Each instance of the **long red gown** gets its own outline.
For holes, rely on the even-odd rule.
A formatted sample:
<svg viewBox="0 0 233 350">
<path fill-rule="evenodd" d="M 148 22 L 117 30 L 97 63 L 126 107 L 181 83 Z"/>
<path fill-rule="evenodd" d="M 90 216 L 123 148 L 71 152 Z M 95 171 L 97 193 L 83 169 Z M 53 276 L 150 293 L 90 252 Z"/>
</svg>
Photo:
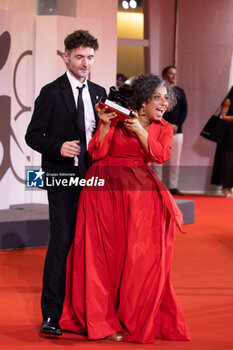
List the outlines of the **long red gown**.
<svg viewBox="0 0 233 350">
<path fill-rule="evenodd" d="M 189 332 L 179 303 L 171 285 L 171 267 L 174 243 L 175 225 L 182 226 L 182 215 L 169 192 L 148 165 L 150 161 L 161 163 L 169 159 L 172 136 L 171 126 L 163 119 L 159 122 L 152 122 L 148 131 L 149 152 L 144 148 L 135 134 L 125 128 L 121 122 L 113 121 L 107 135 L 98 143 L 99 128 L 89 144 L 89 153 L 95 161 L 88 171 L 86 179 L 93 177 L 106 180 L 104 187 L 86 187 L 82 190 L 78 206 L 75 238 L 68 257 L 67 266 L 66 295 L 60 325 L 62 329 L 79 333 L 87 333 L 88 339 L 101 339 L 122 330 L 126 342 L 151 343 L 157 338 L 173 340 L 190 340 Z"/>
</svg>

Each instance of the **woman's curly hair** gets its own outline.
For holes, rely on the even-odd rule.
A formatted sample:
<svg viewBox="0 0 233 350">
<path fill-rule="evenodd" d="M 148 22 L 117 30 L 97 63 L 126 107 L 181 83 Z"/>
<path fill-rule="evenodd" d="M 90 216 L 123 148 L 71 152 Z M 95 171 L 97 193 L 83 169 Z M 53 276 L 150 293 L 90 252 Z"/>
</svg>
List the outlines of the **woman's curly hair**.
<svg viewBox="0 0 233 350">
<path fill-rule="evenodd" d="M 142 107 L 143 103 L 148 103 L 152 97 L 156 88 L 160 86 L 165 86 L 167 90 L 168 96 L 168 110 L 170 110 L 175 106 L 177 102 L 175 94 L 172 88 L 159 76 L 151 74 L 147 75 L 142 75 L 135 78 L 131 86 L 132 90 L 132 94 L 129 102 L 133 109 L 139 111 Z"/>
</svg>

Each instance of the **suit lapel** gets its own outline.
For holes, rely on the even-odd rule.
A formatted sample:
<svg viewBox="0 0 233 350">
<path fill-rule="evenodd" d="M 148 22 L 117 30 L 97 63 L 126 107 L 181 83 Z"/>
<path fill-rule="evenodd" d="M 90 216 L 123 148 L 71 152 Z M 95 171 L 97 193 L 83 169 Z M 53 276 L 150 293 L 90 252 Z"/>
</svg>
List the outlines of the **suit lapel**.
<svg viewBox="0 0 233 350">
<path fill-rule="evenodd" d="M 99 118 L 97 112 L 96 113 L 94 106 L 95 108 L 95 106 L 99 101 L 101 97 L 98 93 L 98 92 L 95 88 L 90 81 L 87 81 L 90 95 L 91 96 L 92 106 L 93 104 L 94 113 L 96 122 L 96 126 L 99 121 Z"/>
</svg>

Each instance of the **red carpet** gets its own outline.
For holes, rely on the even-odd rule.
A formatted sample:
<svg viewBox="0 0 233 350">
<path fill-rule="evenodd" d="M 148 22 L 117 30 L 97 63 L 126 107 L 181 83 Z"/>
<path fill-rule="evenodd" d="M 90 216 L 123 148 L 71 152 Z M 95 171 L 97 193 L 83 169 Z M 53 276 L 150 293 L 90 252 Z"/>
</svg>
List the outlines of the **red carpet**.
<svg viewBox="0 0 233 350">
<path fill-rule="evenodd" d="M 0 264 L 1 268 L 0 279 L 0 343 L 1 349 L 63 349 L 122 349 L 135 349 L 212 350 L 233 350 L 233 198 L 194 196 L 186 195 L 180 199 L 195 199 L 195 224 L 185 225 L 186 235 L 177 233 L 173 270 L 173 285 L 178 295 L 188 322 L 192 339 L 188 342 L 172 342 L 159 340 L 150 345 L 117 343 L 106 341 L 86 341 L 85 337 L 67 333 L 58 339 L 46 339 L 39 337 L 38 333 L 41 320 L 40 303 L 41 283 L 43 266 L 46 249 L 42 248 L 7 251 L 0 251 Z"/>
</svg>

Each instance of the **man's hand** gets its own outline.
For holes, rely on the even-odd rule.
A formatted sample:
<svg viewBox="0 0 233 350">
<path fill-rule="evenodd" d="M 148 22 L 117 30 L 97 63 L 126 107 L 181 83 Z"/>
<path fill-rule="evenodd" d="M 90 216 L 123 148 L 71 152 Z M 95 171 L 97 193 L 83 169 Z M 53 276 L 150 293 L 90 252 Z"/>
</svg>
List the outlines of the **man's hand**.
<svg viewBox="0 0 233 350">
<path fill-rule="evenodd" d="M 80 153 L 81 147 L 80 149 L 79 142 L 81 141 L 77 140 L 73 140 L 75 141 L 68 141 L 64 142 L 61 148 L 61 153 L 62 157 L 68 157 L 72 158 L 79 155 Z"/>
</svg>

